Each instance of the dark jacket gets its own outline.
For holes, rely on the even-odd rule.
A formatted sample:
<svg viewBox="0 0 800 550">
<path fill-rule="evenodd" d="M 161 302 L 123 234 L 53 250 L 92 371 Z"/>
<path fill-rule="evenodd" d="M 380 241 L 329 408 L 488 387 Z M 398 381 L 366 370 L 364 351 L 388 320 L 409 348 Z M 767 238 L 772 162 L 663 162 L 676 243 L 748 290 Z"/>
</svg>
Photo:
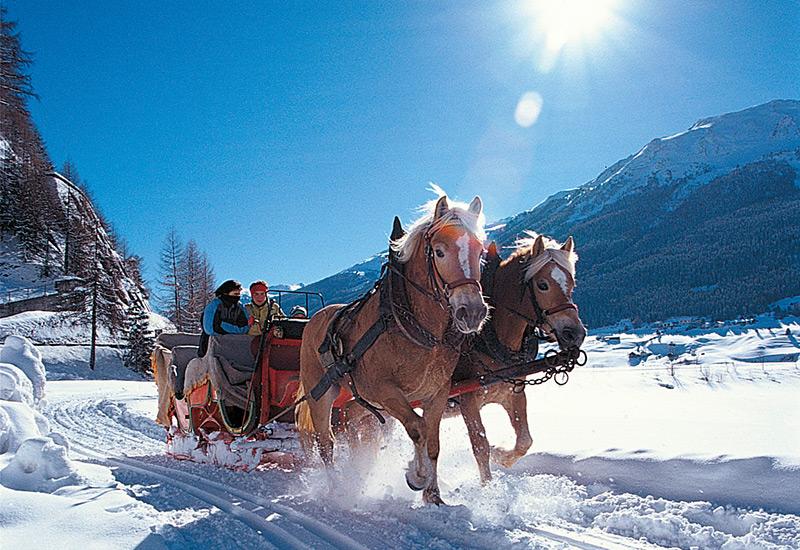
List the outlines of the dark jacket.
<svg viewBox="0 0 800 550">
<path fill-rule="evenodd" d="M 202 332 L 199 345 L 198 356 L 204 356 L 208 347 L 208 340 L 210 335 L 238 334 L 246 334 L 249 328 L 247 312 L 244 307 L 238 300 L 233 300 L 226 296 L 214 298 L 207 306 L 204 311 L 202 321 Z"/>
</svg>

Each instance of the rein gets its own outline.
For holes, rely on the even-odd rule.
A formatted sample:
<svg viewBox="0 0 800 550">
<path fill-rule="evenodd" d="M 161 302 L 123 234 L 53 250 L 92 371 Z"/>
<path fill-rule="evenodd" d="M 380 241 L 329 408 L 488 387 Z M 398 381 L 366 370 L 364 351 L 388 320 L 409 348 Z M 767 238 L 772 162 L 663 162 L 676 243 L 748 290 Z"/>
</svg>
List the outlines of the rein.
<svg viewBox="0 0 800 550">
<path fill-rule="evenodd" d="M 465 353 L 469 357 L 473 348 L 488 355 L 492 360 L 504 365 L 514 367 L 532 363 L 538 354 L 538 341 L 545 339 L 554 331 L 547 318 L 551 315 L 570 309 L 578 311 L 578 306 L 569 300 L 548 309 L 541 308 L 537 301 L 533 284 L 534 276 L 549 263 L 556 261 L 552 258 L 545 262 L 525 282 L 523 274 L 522 289 L 522 298 L 528 291 L 530 301 L 536 315 L 535 319 L 509 306 L 492 304 L 496 307 L 502 308 L 525 321 L 532 331 L 523 338 L 521 351 L 517 351 L 507 347 L 499 341 L 492 318 L 487 322 L 478 338 Z M 500 262 L 498 258 L 496 263 L 487 266 L 482 278 L 486 287 L 490 289 L 490 293 L 486 298 L 491 300 L 495 293 L 495 275 Z M 514 385 L 516 391 L 528 384 L 537 384 L 542 383 L 550 379 L 554 373 L 548 371 L 548 375 L 544 378 L 531 381 L 504 377 L 500 379 Z M 473 357 L 472 361 L 477 361 L 486 372 L 486 376 L 493 376 L 491 369 L 478 357 Z M 545 330 L 545 325 L 549 326 L 549 330 Z"/>
</svg>

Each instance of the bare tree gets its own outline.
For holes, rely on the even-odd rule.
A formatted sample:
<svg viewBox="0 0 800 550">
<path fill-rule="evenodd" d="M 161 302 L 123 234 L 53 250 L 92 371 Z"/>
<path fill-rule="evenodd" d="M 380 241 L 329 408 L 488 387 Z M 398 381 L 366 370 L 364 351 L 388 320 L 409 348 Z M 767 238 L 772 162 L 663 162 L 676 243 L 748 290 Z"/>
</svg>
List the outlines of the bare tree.
<svg viewBox="0 0 800 550">
<path fill-rule="evenodd" d="M 178 331 L 184 331 L 185 313 L 184 315 L 185 303 L 183 298 L 181 285 L 182 281 L 181 272 L 181 266 L 184 260 L 184 247 L 174 227 L 169 231 L 164 240 L 160 256 L 159 269 L 159 287 L 160 291 L 159 302 L 164 313 L 175 325 Z"/>
<path fill-rule="evenodd" d="M 201 253 L 195 241 L 190 239 L 187 243 L 180 267 L 180 274 L 182 282 L 183 296 L 185 307 L 184 328 L 190 332 L 198 332 L 200 328 L 200 320 L 205 303 L 203 299 L 203 290 L 200 285 L 202 276 Z"/>
</svg>

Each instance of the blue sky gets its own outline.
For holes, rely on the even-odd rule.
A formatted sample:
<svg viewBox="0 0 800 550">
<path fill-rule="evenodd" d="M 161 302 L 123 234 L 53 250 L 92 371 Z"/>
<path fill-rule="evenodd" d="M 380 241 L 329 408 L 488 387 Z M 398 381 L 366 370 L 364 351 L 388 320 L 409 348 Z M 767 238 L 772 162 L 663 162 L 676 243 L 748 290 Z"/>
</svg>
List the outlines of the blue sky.
<svg viewBox="0 0 800 550">
<path fill-rule="evenodd" d="M 56 166 L 71 158 L 91 188 L 105 214 L 146 263 L 148 279 L 155 279 L 160 244 L 172 224 L 184 240 L 194 239 L 209 255 L 218 277 L 279 283 L 314 282 L 384 249 L 393 214 L 408 222 L 415 217 L 414 208 L 432 197 L 425 187 L 433 180 L 462 201 L 480 193 L 491 221 L 531 208 L 554 192 L 586 183 L 607 166 L 634 152 L 651 139 L 687 129 L 695 120 L 780 98 L 800 98 L 800 1 L 668 1 L 620 0 L 588 22 L 580 7 L 554 15 L 533 2 L 250 2 L 227 8 L 218 2 L 38 2 L 6 0 L 9 15 L 18 22 L 25 48 L 34 53 L 33 83 L 41 99 L 31 109 Z M 534 109 L 517 121 L 514 115 L 523 96 Z"/>
</svg>

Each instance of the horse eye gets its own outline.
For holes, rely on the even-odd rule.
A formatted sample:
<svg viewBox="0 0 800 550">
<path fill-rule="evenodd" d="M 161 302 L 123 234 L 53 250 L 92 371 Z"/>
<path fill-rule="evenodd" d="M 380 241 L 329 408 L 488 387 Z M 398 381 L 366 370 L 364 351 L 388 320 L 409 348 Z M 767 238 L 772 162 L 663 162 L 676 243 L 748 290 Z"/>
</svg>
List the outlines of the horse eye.
<svg viewBox="0 0 800 550">
<path fill-rule="evenodd" d="M 436 255 L 438 258 L 442 258 L 445 256 L 444 251 L 440 249 L 436 249 L 435 251 Z"/>
<path fill-rule="evenodd" d="M 539 280 L 537 284 L 538 289 L 542 291 L 546 291 L 550 288 L 547 282 L 543 280 Z"/>
</svg>

